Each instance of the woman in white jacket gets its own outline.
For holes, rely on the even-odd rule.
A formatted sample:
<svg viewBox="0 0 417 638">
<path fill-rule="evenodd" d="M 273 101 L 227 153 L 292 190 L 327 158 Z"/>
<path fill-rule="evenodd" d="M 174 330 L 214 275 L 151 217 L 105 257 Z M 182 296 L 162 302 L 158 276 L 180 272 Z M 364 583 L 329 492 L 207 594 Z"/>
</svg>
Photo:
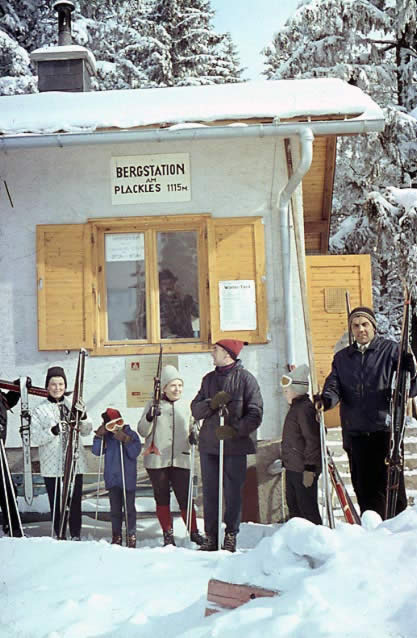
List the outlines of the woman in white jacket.
<svg viewBox="0 0 417 638">
<path fill-rule="evenodd" d="M 45 386 L 48 391 L 48 398 L 44 401 L 32 412 L 31 431 L 32 444 L 39 447 L 40 472 L 44 479 L 49 501 L 55 534 L 59 537 L 61 488 L 68 435 L 68 427 L 67 422 L 70 414 L 71 404 L 65 394 L 67 386 L 67 380 L 63 368 L 56 366 L 48 369 Z M 87 471 L 86 451 L 79 436 L 78 451 L 78 457 L 75 469 L 75 479 L 69 514 L 69 529 L 72 540 L 80 540 L 81 528 L 81 502 L 83 479 L 83 473 Z M 85 413 L 80 422 L 80 436 L 87 436 L 92 430 L 92 424 Z"/>
<path fill-rule="evenodd" d="M 177 369 L 173 365 L 168 365 L 163 368 L 161 375 L 161 385 L 162 393 L 159 408 L 156 414 L 156 428 L 153 427 L 154 412 L 152 400 L 145 407 L 137 428 L 140 435 L 146 438 L 144 449 L 144 464 L 152 484 L 156 506 L 156 511 L 163 533 L 164 545 L 175 545 L 170 507 L 170 489 L 172 488 L 178 502 L 183 520 L 186 522 L 190 469 L 190 456 L 189 427 L 191 413 L 189 403 L 181 398 L 183 387 L 183 382 Z M 193 506 L 191 514 L 191 540 L 199 545 L 203 543 L 203 537 L 198 533 L 195 510 Z M 157 452 L 150 452 L 152 442 Z"/>
</svg>

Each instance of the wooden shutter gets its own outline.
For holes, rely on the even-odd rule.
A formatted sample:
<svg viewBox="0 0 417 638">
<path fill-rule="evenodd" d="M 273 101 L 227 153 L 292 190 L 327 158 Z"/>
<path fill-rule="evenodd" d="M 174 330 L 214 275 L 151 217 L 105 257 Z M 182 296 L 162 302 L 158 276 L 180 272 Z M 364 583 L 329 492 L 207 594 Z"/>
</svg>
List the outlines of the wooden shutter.
<svg viewBox="0 0 417 638">
<path fill-rule="evenodd" d="M 208 252 L 209 274 L 210 318 L 211 343 L 223 338 L 234 338 L 253 343 L 266 343 L 267 323 L 267 315 L 265 281 L 265 264 L 264 227 L 262 218 L 246 218 L 231 218 L 211 219 L 208 223 Z M 226 331 L 220 330 L 220 313 L 219 282 L 230 280 L 251 280 L 255 282 L 256 309 L 256 330 Z"/>
<path fill-rule="evenodd" d="M 91 295 L 86 293 L 91 290 L 91 269 L 87 225 L 47 225 L 37 226 L 37 273 L 38 295 L 38 342 L 39 350 L 56 350 L 86 348 L 92 348 Z"/>
<path fill-rule="evenodd" d="M 330 370 L 334 354 L 340 340 L 344 337 L 348 345 L 346 300 L 345 293 L 349 292 L 351 309 L 357 306 L 372 306 L 371 255 L 318 255 L 316 256 L 306 256 L 308 298 L 314 357 L 317 379 L 321 387 Z M 337 425 L 339 421 L 339 411 L 336 407 L 325 415 L 327 425 Z"/>
</svg>

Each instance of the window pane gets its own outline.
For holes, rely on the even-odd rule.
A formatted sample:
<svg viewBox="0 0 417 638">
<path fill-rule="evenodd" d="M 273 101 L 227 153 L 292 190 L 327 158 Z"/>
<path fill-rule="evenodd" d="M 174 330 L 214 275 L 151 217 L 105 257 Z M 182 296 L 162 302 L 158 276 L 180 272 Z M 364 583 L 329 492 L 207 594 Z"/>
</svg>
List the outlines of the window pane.
<svg viewBox="0 0 417 638">
<path fill-rule="evenodd" d="M 108 340 L 146 339 L 146 305 L 145 272 L 144 233 L 117 233 L 115 234 L 105 234 L 106 283 L 107 297 Z"/>
<path fill-rule="evenodd" d="M 157 240 L 160 301 L 160 316 L 161 338 L 198 338 L 200 334 L 200 323 L 198 301 L 199 297 L 198 284 L 198 267 L 197 232 L 186 231 L 176 232 L 158 233 Z"/>
</svg>

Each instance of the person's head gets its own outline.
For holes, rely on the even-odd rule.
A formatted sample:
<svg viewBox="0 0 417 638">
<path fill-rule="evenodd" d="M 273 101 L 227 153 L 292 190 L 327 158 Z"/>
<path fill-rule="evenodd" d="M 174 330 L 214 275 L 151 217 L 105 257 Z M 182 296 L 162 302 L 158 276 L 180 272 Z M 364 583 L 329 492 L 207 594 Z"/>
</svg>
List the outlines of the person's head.
<svg viewBox="0 0 417 638">
<path fill-rule="evenodd" d="M 174 401 L 178 400 L 181 396 L 183 389 L 183 380 L 177 369 L 172 365 L 167 365 L 162 369 L 161 376 L 161 386 L 162 390 L 166 396 L 170 401 Z"/>
<path fill-rule="evenodd" d="M 232 339 L 224 339 L 216 342 L 212 348 L 211 354 L 213 359 L 213 364 L 218 367 L 222 367 L 230 365 L 237 359 L 239 354 L 246 342 Z"/>
<path fill-rule="evenodd" d="M 45 387 L 48 391 L 49 395 L 54 399 L 60 399 L 64 394 L 66 390 L 67 386 L 67 381 L 65 373 L 62 367 L 57 366 L 53 366 L 48 369 L 45 381 Z"/>
<path fill-rule="evenodd" d="M 108 431 L 113 432 L 116 430 L 120 430 L 124 426 L 124 421 L 120 413 L 117 409 L 111 408 L 107 408 L 105 412 L 101 415 L 103 423 Z"/>
<path fill-rule="evenodd" d="M 368 307 L 356 307 L 349 313 L 348 324 L 349 330 L 352 334 L 355 341 L 360 345 L 366 345 L 373 339 L 377 331 L 376 318 L 372 309 Z"/>
<path fill-rule="evenodd" d="M 281 378 L 280 383 L 284 395 L 288 403 L 291 404 L 295 397 L 301 396 L 308 393 L 309 389 L 309 368 L 306 364 L 302 364 L 290 372 L 283 374 Z"/>
<path fill-rule="evenodd" d="M 163 269 L 159 274 L 159 286 L 160 294 L 170 295 L 174 293 L 176 288 L 177 277 L 168 269 Z"/>
</svg>

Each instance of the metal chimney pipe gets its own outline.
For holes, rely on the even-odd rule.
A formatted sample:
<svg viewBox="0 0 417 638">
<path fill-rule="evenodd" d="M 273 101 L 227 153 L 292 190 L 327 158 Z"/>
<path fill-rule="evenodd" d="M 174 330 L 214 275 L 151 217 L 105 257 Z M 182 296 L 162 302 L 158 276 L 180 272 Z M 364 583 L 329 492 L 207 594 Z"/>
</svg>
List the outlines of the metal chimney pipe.
<svg viewBox="0 0 417 638">
<path fill-rule="evenodd" d="M 75 7 L 74 3 L 69 0 L 57 0 L 53 5 L 53 9 L 58 12 L 58 46 L 65 46 L 72 45 L 71 22 L 71 12 L 74 11 Z"/>
</svg>

